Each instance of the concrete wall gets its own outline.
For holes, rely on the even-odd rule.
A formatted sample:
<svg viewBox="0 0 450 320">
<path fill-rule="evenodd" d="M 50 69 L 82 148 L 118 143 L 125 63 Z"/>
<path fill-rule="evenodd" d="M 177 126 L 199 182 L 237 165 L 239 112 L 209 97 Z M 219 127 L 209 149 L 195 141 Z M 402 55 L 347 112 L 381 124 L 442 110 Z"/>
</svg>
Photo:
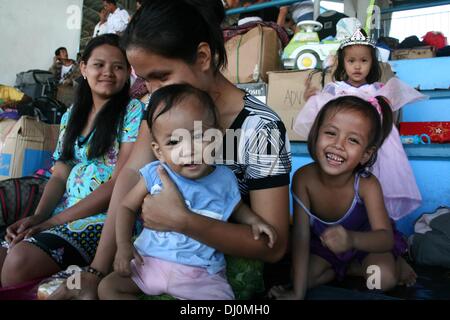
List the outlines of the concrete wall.
<svg viewBox="0 0 450 320">
<path fill-rule="evenodd" d="M 0 39 L 1 43 L 0 58 L 0 83 L 14 85 L 17 73 L 31 69 L 40 69 L 47 70 L 51 65 L 55 49 L 61 46 L 67 47 L 70 58 L 75 59 L 79 46 L 83 0 L 22 0 L 18 1 L 0 0 Z"/>
</svg>

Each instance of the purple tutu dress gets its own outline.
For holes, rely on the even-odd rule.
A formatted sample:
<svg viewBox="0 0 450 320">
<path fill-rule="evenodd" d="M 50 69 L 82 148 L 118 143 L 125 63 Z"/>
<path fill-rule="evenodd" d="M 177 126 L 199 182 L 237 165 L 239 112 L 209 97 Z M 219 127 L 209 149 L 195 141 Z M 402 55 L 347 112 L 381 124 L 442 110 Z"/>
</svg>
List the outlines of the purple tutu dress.
<svg viewBox="0 0 450 320">
<path fill-rule="evenodd" d="M 382 187 L 385 203 L 389 215 L 392 219 L 397 220 L 409 214 L 420 206 L 422 199 L 420 192 L 417 186 L 415 178 L 407 157 L 402 145 L 397 127 L 393 126 L 393 129 L 378 151 L 378 155 L 376 163 L 372 167 L 371 171 L 378 179 Z M 428 98 L 408 85 L 396 78 L 392 78 L 385 85 L 381 83 L 366 84 L 356 88 L 345 82 L 341 81 L 328 83 L 320 93 L 310 98 L 297 116 L 294 125 L 294 130 L 302 136 L 307 137 L 317 114 L 324 105 L 329 101 L 341 96 L 348 95 L 357 96 L 366 100 L 379 96 L 386 97 L 393 111 L 398 110 L 406 104 L 421 100 Z"/>
</svg>

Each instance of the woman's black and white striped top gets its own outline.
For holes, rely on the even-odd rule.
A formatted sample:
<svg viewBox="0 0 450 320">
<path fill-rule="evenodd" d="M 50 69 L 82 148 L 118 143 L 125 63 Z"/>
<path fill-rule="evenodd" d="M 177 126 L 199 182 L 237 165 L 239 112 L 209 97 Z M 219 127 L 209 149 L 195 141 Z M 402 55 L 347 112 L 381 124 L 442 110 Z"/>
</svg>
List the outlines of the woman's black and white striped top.
<svg viewBox="0 0 450 320">
<path fill-rule="evenodd" d="M 238 180 L 241 194 L 244 200 L 248 202 L 249 191 L 277 187 L 289 184 L 290 180 L 291 160 L 290 144 L 287 136 L 286 129 L 280 118 L 275 112 L 252 95 L 246 93 L 244 97 L 244 108 L 238 115 L 231 126 L 226 131 L 223 143 L 223 155 L 217 155 L 217 163 L 223 163 L 233 170 Z"/>
</svg>

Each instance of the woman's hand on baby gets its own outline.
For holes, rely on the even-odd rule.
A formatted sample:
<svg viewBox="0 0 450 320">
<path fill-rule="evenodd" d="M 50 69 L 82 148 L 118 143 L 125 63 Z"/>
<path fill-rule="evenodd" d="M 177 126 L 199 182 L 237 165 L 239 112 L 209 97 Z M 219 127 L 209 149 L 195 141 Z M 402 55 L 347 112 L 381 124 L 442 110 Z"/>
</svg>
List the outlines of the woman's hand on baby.
<svg viewBox="0 0 450 320">
<path fill-rule="evenodd" d="M 320 238 L 323 245 L 330 249 L 333 253 L 338 254 L 345 252 L 353 248 L 353 238 L 351 233 L 341 226 L 337 225 L 329 228 L 325 230 L 322 234 Z"/>
<path fill-rule="evenodd" d="M 277 239 L 277 234 L 274 228 L 271 226 L 267 224 L 262 222 L 261 222 L 256 223 L 251 225 L 252 229 L 252 232 L 255 240 L 258 240 L 261 234 L 265 234 L 269 237 L 268 247 L 273 248 L 273 246 Z"/>
<path fill-rule="evenodd" d="M 119 245 L 118 246 L 114 262 L 114 271 L 118 272 L 122 276 L 131 276 L 131 271 L 130 262 L 134 257 L 136 264 L 142 264 L 144 263 L 142 258 L 131 243 L 127 244 Z"/>
<path fill-rule="evenodd" d="M 186 213 L 186 208 L 183 197 L 181 195 L 177 187 L 168 175 L 165 169 L 161 165 L 157 170 L 163 185 L 161 192 L 155 195 L 147 196 L 146 197 L 142 206 L 142 218 L 144 222 L 144 227 L 159 231 L 171 231 L 182 232 L 182 231 L 187 223 L 186 219 L 188 216 Z"/>
</svg>

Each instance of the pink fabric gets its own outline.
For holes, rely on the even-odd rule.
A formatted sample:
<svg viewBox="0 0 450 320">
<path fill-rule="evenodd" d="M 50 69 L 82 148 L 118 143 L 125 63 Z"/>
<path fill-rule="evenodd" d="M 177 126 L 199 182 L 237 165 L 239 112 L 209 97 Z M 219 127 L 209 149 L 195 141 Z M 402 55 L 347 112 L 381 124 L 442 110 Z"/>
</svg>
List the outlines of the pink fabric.
<svg viewBox="0 0 450 320">
<path fill-rule="evenodd" d="M 210 274 L 203 268 L 189 266 L 171 262 L 151 257 L 143 257 L 144 261 L 144 265 L 136 264 L 134 259 L 131 263 L 132 275 L 132 279 L 143 292 L 148 295 L 153 295 L 168 294 L 173 296 L 178 299 L 199 300 L 233 300 L 234 296 L 233 292 L 226 279 L 225 270 L 215 274 Z"/>
<path fill-rule="evenodd" d="M 382 110 L 380 105 L 378 101 L 375 97 L 372 97 L 368 99 L 368 103 L 369 101 L 376 109 L 381 118 L 382 118 Z"/>
<path fill-rule="evenodd" d="M 18 285 L 4 288 L 0 288 L 0 300 L 37 300 L 37 293 L 38 287 L 43 278 L 34 280 Z"/>
<path fill-rule="evenodd" d="M 400 139 L 398 131 L 395 126 L 378 151 L 378 158 L 372 169 L 373 174 L 377 177 L 381 184 L 383 191 L 386 207 L 390 217 L 397 220 L 407 215 L 419 207 L 422 199 L 411 168 Z M 356 88 L 342 81 L 330 83 L 325 86 L 321 93 L 311 97 L 297 116 L 294 125 L 294 131 L 303 136 L 307 137 L 317 114 L 320 110 L 327 102 L 340 96 L 349 95 L 357 96 L 368 101 L 376 96 L 384 96 L 389 102 L 393 111 L 395 111 L 407 104 L 428 98 L 408 85 L 396 78 L 392 78 L 384 85 L 381 83 L 367 84 L 360 87 Z"/>
</svg>

